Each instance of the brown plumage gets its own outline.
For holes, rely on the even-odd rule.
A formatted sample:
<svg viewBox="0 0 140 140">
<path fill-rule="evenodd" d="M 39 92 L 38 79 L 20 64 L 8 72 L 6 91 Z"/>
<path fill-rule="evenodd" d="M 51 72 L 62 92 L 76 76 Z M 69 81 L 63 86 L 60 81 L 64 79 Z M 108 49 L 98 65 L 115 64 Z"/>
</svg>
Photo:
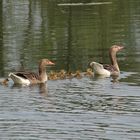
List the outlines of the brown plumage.
<svg viewBox="0 0 140 140">
<path fill-rule="evenodd" d="M 15 84 L 23 84 L 27 85 L 31 84 L 44 83 L 47 81 L 46 66 L 49 65 L 54 65 L 54 63 L 47 59 L 44 59 L 40 60 L 39 64 L 38 73 L 31 72 L 27 71 L 22 71 L 11 73 L 10 72 L 9 77 L 13 80 Z"/>
<path fill-rule="evenodd" d="M 74 74 L 73 76 L 76 78 L 81 79 L 82 78 L 82 74 L 78 69 Z"/>
<path fill-rule="evenodd" d="M 100 64 L 96 62 L 91 62 L 90 65 L 93 69 L 93 71 L 96 73 L 94 74 L 103 75 L 108 75 L 106 76 L 115 75 L 119 75 L 120 71 L 116 56 L 117 52 L 121 51 L 124 47 L 123 46 L 113 45 L 109 50 L 109 54 L 111 62 L 111 64 Z"/>
<path fill-rule="evenodd" d="M 1 85 L 6 85 L 4 86 L 8 85 L 8 83 L 9 79 L 7 78 L 5 79 L 4 80 L 0 82 Z"/>
<path fill-rule="evenodd" d="M 84 75 L 90 77 L 94 76 L 94 74 L 91 68 L 89 68 L 85 71 L 87 72 L 84 72 Z"/>
<path fill-rule="evenodd" d="M 58 77 L 56 72 L 52 71 L 50 71 L 50 73 L 48 75 L 48 79 L 51 80 L 58 80 Z"/>
<path fill-rule="evenodd" d="M 66 71 L 62 69 L 59 73 L 58 71 L 57 77 L 60 79 L 66 79 Z"/>
</svg>

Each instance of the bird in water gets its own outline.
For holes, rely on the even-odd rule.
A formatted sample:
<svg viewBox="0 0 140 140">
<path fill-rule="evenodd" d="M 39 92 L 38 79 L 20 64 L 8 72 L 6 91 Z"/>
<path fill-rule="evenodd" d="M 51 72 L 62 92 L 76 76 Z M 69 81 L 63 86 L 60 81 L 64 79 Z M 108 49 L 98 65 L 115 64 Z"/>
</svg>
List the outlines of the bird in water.
<svg viewBox="0 0 140 140">
<path fill-rule="evenodd" d="M 93 70 L 91 68 L 87 68 L 86 72 L 84 72 L 84 76 L 91 77 L 95 76 L 94 75 Z"/>
<path fill-rule="evenodd" d="M 48 79 L 51 80 L 58 80 L 57 72 L 53 71 L 49 71 L 51 72 L 48 74 Z"/>
<path fill-rule="evenodd" d="M 38 69 L 38 73 L 31 72 L 27 71 L 23 71 L 13 72 L 9 73 L 9 77 L 13 80 L 14 84 L 18 84 L 27 85 L 32 84 L 45 83 L 48 79 L 46 71 L 46 66 L 51 65 L 55 65 L 54 63 L 47 59 L 41 59 L 39 63 Z"/>
<path fill-rule="evenodd" d="M 81 79 L 82 78 L 82 74 L 80 70 L 78 70 L 73 74 L 73 78 L 74 77 L 78 79 Z"/>
<path fill-rule="evenodd" d="M 115 75 L 113 76 L 118 76 L 120 73 L 120 71 L 116 56 L 117 52 L 121 51 L 124 47 L 123 46 L 113 45 L 109 50 L 109 54 L 111 62 L 111 64 L 101 64 L 97 62 L 91 62 L 90 65 L 92 69 L 93 67 L 93 72 L 98 75 L 102 75 L 106 77 L 112 76 Z"/>
<path fill-rule="evenodd" d="M 62 71 L 61 69 L 59 73 L 58 71 L 57 77 L 62 80 L 62 79 L 66 79 L 66 72 L 63 68 Z"/>
<path fill-rule="evenodd" d="M 6 86 L 8 85 L 9 79 L 7 78 L 2 81 L 0 81 L 0 84 Z"/>
</svg>

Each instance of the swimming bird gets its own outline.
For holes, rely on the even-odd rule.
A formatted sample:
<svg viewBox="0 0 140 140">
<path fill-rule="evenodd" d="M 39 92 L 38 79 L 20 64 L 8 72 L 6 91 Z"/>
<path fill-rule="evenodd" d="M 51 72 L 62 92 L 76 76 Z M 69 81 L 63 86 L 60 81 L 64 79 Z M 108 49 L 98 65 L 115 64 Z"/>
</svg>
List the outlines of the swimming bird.
<svg viewBox="0 0 140 140">
<path fill-rule="evenodd" d="M 6 85 L 4 86 L 8 85 L 8 83 L 9 79 L 7 78 L 2 81 L 0 81 L 1 86 L 2 85 Z"/>
<path fill-rule="evenodd" d="M 93 70 L 91 68 L 87 68 L 86 72 L 84 72 L 84 76 L 91 77 L 95 76 L 94 75 Z"/>
<path fill-rule="evenodd" d="M 48 79 L 46 71 L 46 66 L 49 65 L 54 65 L 54 63 L 47 59 L 41 59 L 39 63 L 38 72 L 38 73 L 31 72 L 27 71 L 22 71 L 11 73 L 10 72 L 9 76 L 13 81 L 15 84 L 29 85 L 30 84 L 45 83 Z"/>
<path fill-rule="evenodd" d="M 66 72 L 63 68 L 62 70 L 59 70 L 61 71 L 57 73 L 57 77 L 62 80 L 62 79 L 66 79 Z"/>
<path fill-rule="evenodd" d="M 78 70 L 74 73 L 73 77 L 78 78 L 76 79 L 81 79 L 82 78 L 82 74 L 80 70 Z"/>
<path fill-rule="evenodd" d="M 56 72 L 54 71 L 50 71 L 50 73 L 48 75 L 48 79 L 51 80 L 58 80 L 58 77 Z"/>
<path fill-rule="evenodd" d="M 120 71 L 116 56 L 117 52 L 121 51 L 124 47 L 123 46 L 113 45 L 109 50 L 109 55 L 111 60 L 111 64 L 110 65 L 108 64 L 102 64 L 95 62 L 91 62 L 90 65 L 93 69 L 94 73 L 100 75 L 105 75 L 103 76 L 108 77 L 113 75 L 115 76 L 116 74 L 116 76 L 120 74 Z"/>
</svg>

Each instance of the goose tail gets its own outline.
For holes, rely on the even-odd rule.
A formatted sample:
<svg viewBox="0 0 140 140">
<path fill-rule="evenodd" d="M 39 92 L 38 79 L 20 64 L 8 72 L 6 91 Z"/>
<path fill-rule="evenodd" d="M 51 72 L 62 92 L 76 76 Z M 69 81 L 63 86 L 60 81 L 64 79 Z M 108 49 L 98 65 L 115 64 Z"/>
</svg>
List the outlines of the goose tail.
<svg viewBox="0 0 140 140">
<path fill-rule="evenodd" d="M 8 76 L 13 80 L 14 84 L 18 84 L 29 85 L 30 83 L 30 81 L 29 80 L 19 76 L 13 73 L 9 73 L 9 75 Z"/>
</svg>

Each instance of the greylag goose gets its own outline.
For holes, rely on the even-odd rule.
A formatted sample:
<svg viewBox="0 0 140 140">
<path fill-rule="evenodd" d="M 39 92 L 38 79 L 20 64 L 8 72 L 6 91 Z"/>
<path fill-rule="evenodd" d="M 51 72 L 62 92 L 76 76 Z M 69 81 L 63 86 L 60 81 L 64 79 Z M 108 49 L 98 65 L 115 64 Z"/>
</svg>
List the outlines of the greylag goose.
<svg viewBox="0 0 140 140">
<path fill-rule="evenodd" d="M 29 85 L 30 84 L 44 83 L 46 82 L 48 78 L 47 77 L 46 70 L 46 66 L 49 65 L 54 65 L 54 63 L 47 59 L 42 59 L 39 63 L 38 73 L 30 72 L 26 71 L 22 71 L 11 73 L 10 72 L 9 76 L 13 81 L 15 84 Z"/>
<path fill-rule="evenodd" d="M 120 72 L 119 66 L 117 61 L 116 54 L 116 53 L 120 51 L 124 48 L 123 46 L 113 45 L 109 50 L 109 54 L 111 61 L 111 65 L 107 64 L 102 64 L 95 62 L 91 62 L 90 65 L 92 67 L 95 74 L 102 75 L 106 77 L 112 76 L 115 75 L 113 76 L 118 76 Z"/>
</svg>

